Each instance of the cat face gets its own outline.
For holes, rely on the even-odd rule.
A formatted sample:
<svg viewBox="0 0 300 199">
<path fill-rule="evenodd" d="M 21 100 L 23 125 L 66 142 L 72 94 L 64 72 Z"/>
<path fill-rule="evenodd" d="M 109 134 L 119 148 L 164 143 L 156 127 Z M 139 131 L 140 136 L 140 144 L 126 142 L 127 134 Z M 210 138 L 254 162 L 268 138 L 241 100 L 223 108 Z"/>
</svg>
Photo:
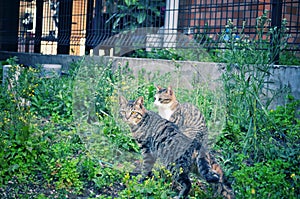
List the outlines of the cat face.
<svg viewBox="0 0 300 199">
<path fill-rule="evenodd" d="M 121 96 L 119 98 L 120 111 L 119 112 L 121 117 L 123 121 L 129 124 L 137 125 L 142 119 L 144 115 L 146 112 L 146 110 L 143 104 L 144 102 L 143 97 L 139 97 L 136 101 L 130 100 L 128 101 L 125 97 Z"/>
<path fill-rule="evenodd" d="M 175 95 L 171 87 L 170 86 L 166 89 L 167 88 L 162 88 L 159 86 L 157 86 L 157 91 L 154 97 L 155 98 L 154 105 L 158 106 L 156 107 L 166 108 L 170 108 L 170 107 L 174 101 L 176 101 Z"/>
</svg>

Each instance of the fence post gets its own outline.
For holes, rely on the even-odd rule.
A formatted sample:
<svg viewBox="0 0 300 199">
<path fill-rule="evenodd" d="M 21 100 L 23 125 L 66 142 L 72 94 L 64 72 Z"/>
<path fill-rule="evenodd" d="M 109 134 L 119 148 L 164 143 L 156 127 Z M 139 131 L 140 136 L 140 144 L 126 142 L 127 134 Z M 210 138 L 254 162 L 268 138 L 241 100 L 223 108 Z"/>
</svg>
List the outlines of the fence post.
<svg viewBox="0 0 300 199">
<path fill-rule="evenodd" d="M 73 0 L 63 0 L 59 1 L 59 16 L 58 14 L 59 19 L 58 24 L 58 43 L 57 54 L 69 54 L 70 48 L 71 29 L 72 27 L 72 16 Z"/>
<path fill-rule="evenodd" d="M 86 34 L 85 53 L 86 55 L 89 54 L 91 49 L 93 49 L 93 39 L 95 38 L 95 34 L 93 28 L 93 18 L 94 0 L 87 0 L 87 9 L 86 26 Z"/>
<path fill-rule="evenodd" d="M 279 31 L 280 30 L 282 21 L 282 12 L 283 0 L 272 0 L 271 3 L 272 1 L 271 15 L 272 13 L 271 20 L 271 26 L 274 27 L 272 28 L 277 27 Z M 278 48 L 278 44 L 276 41 L 275 43 L 271 41 L 272 42 L 271 45 L 273 53 L 272 52 L 273 56 L 272 54 L 273 57 L 275 53 L 274 62 L 276 64 L 278 64 L 279 63 L 280 51 L 277 52 L 276 48 Z"/>
<path fill-rule="evenodd" d="M 10 51 L 17 52 L 18 50 L 18 34 L 19 18 L 20 0 L 0 0 L 0 49 L 4 51 Z"/>
<path fill-rule="evenodd" d="M 164 44 L 163 42 L 164 47 L 168 48 L 172 47 L 176 47 L 177 32 L 178 24 L 178 16 L 179 4 L 179 0 L 167 0 L 166 5 L 165 19 L 164 28 Z"/>
<path fill-rule="evenodd" d="M 36 1 L 36 23 L 35 34 L 34 49 L 34 53 L 40 53 L 41 51 L 41 45 L 43 21 L 43 16 L 44 11 L 43 9 L 44 5 L 44 1 Z"/>
</svg>

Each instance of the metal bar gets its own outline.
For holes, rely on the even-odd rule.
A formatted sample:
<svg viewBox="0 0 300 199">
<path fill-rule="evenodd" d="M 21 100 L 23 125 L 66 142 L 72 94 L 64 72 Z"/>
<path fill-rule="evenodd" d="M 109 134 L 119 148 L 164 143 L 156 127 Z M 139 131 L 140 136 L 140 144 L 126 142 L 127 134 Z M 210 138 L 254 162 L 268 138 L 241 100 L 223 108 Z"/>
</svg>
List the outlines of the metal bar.
<svg viewBox="0 0 300 199">
<path fill-rule="evenodd" d="M 191 41 L 200 45 L 208 50 L 211 48 L 216 49 L 221 48 L 219 37 L 221 32 L 224 31 L 228 19 L 231 19 L 234 25 L 240 30 L 242 26 L 242 21 L 246 21 L 244 32 L 252 38 L 256 38 L 256 18 L 260 16 L 265 9 L 270 10 L 271 26 L 280 28 L 282 18 L 287 18 L 287 27 L 291 36 L 288 42 L 288 50 L 300 51 L 300 2 L 293 0 L 195 0 L 159 0 L 147 1 L 148 3 L 139 2 L 144 9 L 139 11 L 138 7 L 130 6 L 130 12 L 125 9 L 126 5 L 124 1 L 118 1 L 118 5 L 115 1 L 99 0 L 22 0 L 19 9 L 22 13 L 24 9 L 31 9 L 36 11 L 35 20 L 35 31 L 27 35 L 22 25 L 17 26 L 20 22 L 19 15 L 12 16 L 11 10 L 16 10 L 18 3 L 14 5 L 3 0 L 0 0 L 0 45 L 1 49 L 11 49 L 15 50 L 19 39 L 19 51 L 50 53 L 54 54 L 57 53 L 69 54 L 71 48 L 76 50 L 71 52 L 81 52 L 89 53 L 91 49 L 98 47 L 105 49 L 117 47 L 130 49 L 137 48 L 148 48 L 151 41 L 151 48 L 157 48 L 161 47 L 170 48 L 186 48 L 182 44 Z M 51 4 L 57 1 L 60 3 L 58 29 L 53 18 L 53 9 L 51 9 Z M 134 31 L 129 35 L 121 37 L 127 27 L 127 33 L 132 24 L 136 24 L 138 29 L 143 28 L 139 33 Z M 136 14 L 142 14 L 138 12 L 146 12 L 146 19 L 141 23 L 137 24 L 137 20 Z M 180 34 L 188 34 L 187 40 L 183 41 Z M 116 27 L 112 28 L 118 17 L 120 20 Z M 188 48 L 197 48 L 196 44 Z M 157 11 L 160 11 L 161 15 L 157 16 Z M 34 36 L 34 43 L 32 43 L 32 36 Z M 11 0 L 14 2 L 19 2 L 19 0 Z M 155 13 L 152 8 L 157 8 Z M 18 32 L 19 38 L 16 37 Z M 275 43 L 271 44 L 275 47 Z M 165 9 L 165 2 L 167 5 Z"/>
<path fill-rule="evenodd" d="M 272 0 L 272 9 L 271 26 L 273 27 L 277 27 L 279 29 L 281 28 L 282 18 L 282 9 L 283 1 L 281 0 Z M 277 64 L 279 63 L 280 52 L 278 52 L 278 45 L 276 41 L 275 43 L 273 39 L 273 43 L 272 41 L 271 45 L 273 52 L 274 59 L 274 63 Z"/>
<path fill-rule="evenodd" d="M 69 54 L 70 48 L 71 27 L 72 25 L 72 13 L 73 1 L 71 0 L 60 0 L 59 3 L 59 14 L 58 19 L 59 17 L 58 28 L 58 43 L 57 54 Z"/>
<path fill-rule="evenodd" d="M 36 27 L 35 32 L 34 49 L 34 53 L 40 53 L 41 51 L 41 41 L 42 35 L 43 17 L 43 13 L 44 5 L 43 1 L 38 0 L 37 2 L 36 0 Z"/>
<path fill-rule="evenodd" d="M 15 0 L 9 1 L 5 0 L 1 0 L 0 3 L 0 48 L 1 50 L 17 52 L 18 50 L 18 46 L 19 16 L 20 0 Z"/>
<path fill-rule="evenodd" d="M 166 8 L 164 32 L 164 47 L 176 47 L 176 36 L 178 24 L 178 16 L 179 0 L 167 0 Z"/>
<path fill-rule="evenodd" d="M 87 9 L 86 26 L 86 37 L 85 54 L 90 54 L 90 50 L 93 49 L 92 41 L 93 39 L 93 16 L 94 0 L 87 0 Z"/>
</svg>

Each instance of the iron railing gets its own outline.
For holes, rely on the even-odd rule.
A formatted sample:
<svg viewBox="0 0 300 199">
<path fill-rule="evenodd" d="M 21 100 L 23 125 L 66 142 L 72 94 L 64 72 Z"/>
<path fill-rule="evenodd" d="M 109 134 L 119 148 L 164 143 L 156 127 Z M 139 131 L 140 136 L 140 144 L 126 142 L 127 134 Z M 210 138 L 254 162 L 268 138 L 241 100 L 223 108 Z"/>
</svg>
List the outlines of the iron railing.
<svg viewBox="0 0 300 199">
<path fill-rule="evenodd" d="M 255 39 L 256 34 L 255 30 L 257 17 L 261 16 L 265 10 L 269 10 L 269 16 L 272 20 L 270 25 L 280 27 L 283 17 L 287 22 L 287 27 L 291 36 L 288 42 L 288 50 L 300 51 L 300 2 L 293 0 L 180 0 L 141 0 L 137 1 L 99 0 L 14 0 L 8 1 L 0 0 L 0 50 L 4 50 L 33 53 L 58 54 L 71 54 L 80 55 L 92 53 L 96 55 L 106 54 L 115 55 L 121 55 L 138 48 L 195 48 L 201 46 L 205 48 L 221 48 L 219 42 L 219 35 L 224 31 L 227 21 L 231 20 L 238 29 L 244 27 L 244 32 Z"/>
</svg>

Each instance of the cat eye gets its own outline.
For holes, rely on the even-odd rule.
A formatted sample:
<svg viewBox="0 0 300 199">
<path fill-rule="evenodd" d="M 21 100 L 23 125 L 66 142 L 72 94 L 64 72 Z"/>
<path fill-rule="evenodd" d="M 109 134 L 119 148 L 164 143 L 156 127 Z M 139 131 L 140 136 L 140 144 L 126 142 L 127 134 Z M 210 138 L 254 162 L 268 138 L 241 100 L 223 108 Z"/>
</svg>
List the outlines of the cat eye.
<svg viewBox="0 0 300 199">
<path fill-rule="evenodd" d="M 131 114 L 136 114 L 138 112 L 135 111 L 131 111 Z"/>
<path fill-rule="evenodd" d="M 132 116 L 136 118 L 137 117 L 141 117 L 142 115 L 140 112 L 132 110 L 130 113 L 131 113 L 130 116 Z"/>
</svg>

